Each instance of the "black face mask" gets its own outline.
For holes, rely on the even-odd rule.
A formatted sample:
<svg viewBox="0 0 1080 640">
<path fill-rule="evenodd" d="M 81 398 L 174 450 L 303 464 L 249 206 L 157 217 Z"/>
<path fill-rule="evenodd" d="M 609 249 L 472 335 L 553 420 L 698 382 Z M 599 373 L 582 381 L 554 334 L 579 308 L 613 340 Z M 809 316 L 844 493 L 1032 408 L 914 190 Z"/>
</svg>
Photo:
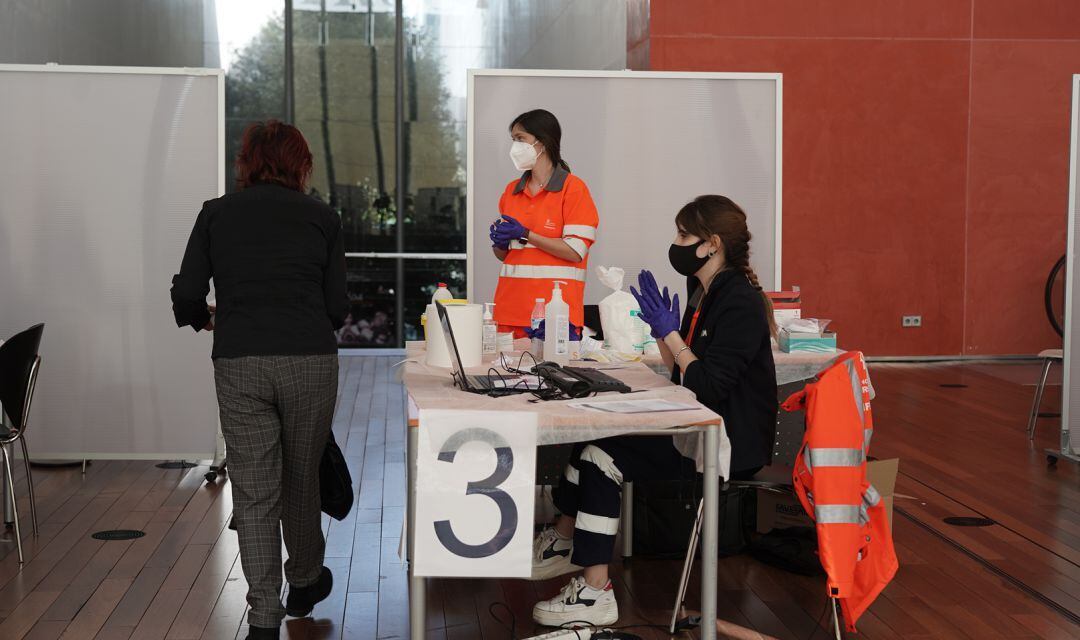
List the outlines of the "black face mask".
<svg viewBox="0 0 1080 640">
<path fill-rule="evenodd" d="M 686 246 L 681 246 L 676 244 L 672 244 L 669 249 L 669 260 L 673 268 L 680 274 L 688 277 L 693 275 L 704 266 L 709 259 L 709 256 L 703 257 L 699 257 L 696 252 L 698 247 L 704 243 L 704 239 L 692 245 Z"/>
</svg>

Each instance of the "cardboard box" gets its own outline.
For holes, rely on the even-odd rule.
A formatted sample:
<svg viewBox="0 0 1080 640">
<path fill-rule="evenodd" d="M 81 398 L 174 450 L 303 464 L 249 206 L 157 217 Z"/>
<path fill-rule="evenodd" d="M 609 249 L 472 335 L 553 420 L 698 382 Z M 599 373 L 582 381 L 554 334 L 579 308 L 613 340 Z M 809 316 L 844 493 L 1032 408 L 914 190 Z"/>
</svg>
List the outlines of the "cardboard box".
<svg viewBox="0 0 1080 640">
<path fill-rule="evenodd" d="M 805 512 L 797 497 L 792 493 L 780 493 L 759 489 L 757 493 L 757 531 L 762 534 L 767 533 L 773 529 L 798 526 L 814 526 L 813 522 Z M 893 519 L 892 513 L 899 458 L 870 461 L 867 466 L 867 475 L 870 482 L 880 494 L 886 510 L 891 531 Z"/>
<path fill-rule="evenodd" d="M 835 352 L 837 345 L 836 332 L 826 332 L 821 334 L 807 333 L 792 333 L 783 328 L 779 333 L 779 338 L 778 342 L 780 350 L 786 353 L 797 352 Z"/>
<path fill-rule="evenodd" d="M 867 475 L 870 482 L 879 493 L 885 506 L 891 532 L 893 520 L 893 505 L 899 462 L 898 458 L 875 460 L 868 463 L 867 468 Z"/>
</svg>

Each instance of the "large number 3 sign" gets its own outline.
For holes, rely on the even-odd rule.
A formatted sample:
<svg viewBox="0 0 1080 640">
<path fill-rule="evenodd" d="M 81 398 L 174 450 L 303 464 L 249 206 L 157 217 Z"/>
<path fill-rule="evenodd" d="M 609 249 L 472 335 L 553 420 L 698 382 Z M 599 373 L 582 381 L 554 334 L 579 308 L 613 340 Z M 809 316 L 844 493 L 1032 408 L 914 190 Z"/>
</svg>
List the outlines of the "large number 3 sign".
<svg viewBox="0 0 1080 640">
<path fill-rule="evenodd" d="M 461 541 L 454 533 L 450 520 L 439 520 L 434 523 L 436 535 L 445 548 L 457 555 L 467 558 L 485 558 L 503 550 L 512 539 L 517 529 L 518 521 L 518 512 L 511 496 L 498 487 L 509 478 L 513 470 L 514 458 L 512 449 L 503 437 L 489 429 L 471 428 L 456 433 L 443 444 L 438 456 L 439 461 L 453 463 L 457 452 L 461 446 L 470 442 L 481 442 L 490 446 L 494 451 L 496 458 L 495 471 L 483 480 L 468 482 L 466 495 L 479 494 L 491 499 L 498 506 L 500 523 L 497 532 L 489 541 L 481 544 L 468 544 Z M 468 517 L 468 513 L 461 516 Z"/>
<path fill-rule="evenodd" d="M 418 437 L 415 521 L 409 534 L 415 537 L 414 573 L 427 576 L 528 577 L 531 572 L 531 541 L 535 475 L 536 414 L 523 412 L 421 411 Z"/>
</svg>

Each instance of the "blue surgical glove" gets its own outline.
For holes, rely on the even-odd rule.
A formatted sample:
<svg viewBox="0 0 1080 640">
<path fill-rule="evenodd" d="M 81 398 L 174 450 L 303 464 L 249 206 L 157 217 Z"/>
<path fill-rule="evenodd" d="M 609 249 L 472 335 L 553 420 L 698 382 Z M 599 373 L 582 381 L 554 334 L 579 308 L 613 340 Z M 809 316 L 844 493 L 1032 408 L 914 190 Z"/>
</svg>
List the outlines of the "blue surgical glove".
<svg viewBox="0 0 1080 640">
<path fill-rule="evenodd" d="M 524 332 L 529 339 L 545 340 L 545 321 L 541 319 L 536 329 L 529 327 L 524 328 Z"/>
<path fill-rule="evenodd" d="M 501 220 L 496 222 L 492 235 L 493 241 L 504 242 L 508 245 L 511 241 L 524 238 L 528 236 L 529 230 L 517 220 L 510 216 L 506 215 L 502 215 Z"/>
<path fill-rule="evenodd" d="M 504 250 L 508 250 L 510 240 L 503 240 L 497 233 L 498 224 L 492 224 L 489 231 L 489 237 L 492 243 L 492 246 L 498 249 Z"/>
<path fill-rule="evenodd" d="M 526 328 L 523 330 L 530 339 L 535 339 L 544 340 L 546 334 L 545 327 L 546 321 L 541 320 L 536 329 Z M 569 336 L 571 341 L 580 340 L 580 328 L 569 322 Z"/>
<path fill-rule="evenodd" d="M 640 292 L 633 287 L 630 288 L 641 309 L 641 317 L 650 327 L 650 335 L 658 340 L 662 340 L 673 332 L 678 332 L 681 324 L 681 315 L 678 295 L 670 296 L 666 286 L 661 293 L 652 273 L 644 269 L 639 275 Z"/>
</svg>

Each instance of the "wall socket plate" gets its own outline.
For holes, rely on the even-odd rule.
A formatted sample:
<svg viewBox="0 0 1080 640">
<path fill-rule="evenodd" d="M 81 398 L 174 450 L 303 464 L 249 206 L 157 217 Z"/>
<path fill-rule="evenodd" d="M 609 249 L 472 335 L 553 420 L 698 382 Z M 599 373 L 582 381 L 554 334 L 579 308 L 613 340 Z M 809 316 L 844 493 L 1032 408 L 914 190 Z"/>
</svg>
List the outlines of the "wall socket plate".
<svg viewBox="0 0 1080 640">
<path fill-rule="evenodd" d="M 902 328 L 913 328 L 922 326 L 922 319 L 921 315 L 906 315 L 902 317 Z"/>
</svg>

